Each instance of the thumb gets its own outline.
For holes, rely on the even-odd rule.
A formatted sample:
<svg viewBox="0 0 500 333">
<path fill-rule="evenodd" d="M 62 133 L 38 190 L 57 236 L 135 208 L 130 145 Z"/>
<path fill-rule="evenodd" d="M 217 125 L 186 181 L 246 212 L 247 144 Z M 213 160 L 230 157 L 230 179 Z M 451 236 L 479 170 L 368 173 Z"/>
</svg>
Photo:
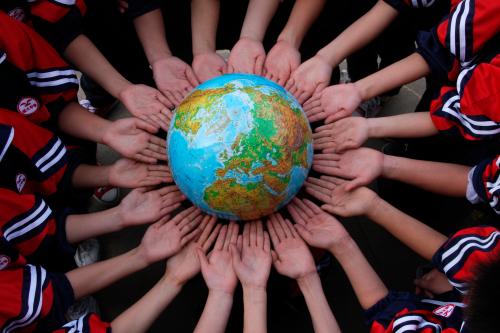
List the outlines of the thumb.
<svg viewBox="0 0 500 333">
<path fill-rule="evenodd" d="M 271 254 L 273 263 L 276 264 L 278 261 L 279 263 L 279 258 L 277 253 L 273 250 L 271 250 Z"/>
<path fill-rule="evenodd" d="M 264 63 L 265 61 L 265 56 L 258 56 L 256 59 L 254 71 L 256 75 L 262 75 Z"/>
<path fill-rule="evenodd" d="M 135 124 L 138 129 L 144 130 L 152 134 L 156 134 L 157 133 L 159 129 L 159 125 L 156 127 L 149 123 L 143 120 L 136 118 L 135 120 Z"/>
<path fill-rule="evenodd" d="M 338 214 L 338 209 L 334 206 L 326 204 L 321 206 L 321 209 L 330 213 L 338 215 L 343 215 L 339 213 Z"/>
<path fill-rule="evenodd" d="M 229 248 L 232 260 L 233 267 L 238 267 L 241 263 L 240 253 L 237 248 L 236 245 L 231 243 Z"/>
<path fill-rule="evenodd" d="M 295 223 L 294 226 L 297 231 L 302 238 L 309 244 L 312 236 L 312 233 L 303 226 L 303 225 Z"/>
<path fill-rule="evenodd" d="M 347 192 L 351 192 L 351 191 L 356 189 L 362 186 L 367 185 L 368 182 L 365 179 L 361 178 L 356 178 L 349 182 L 345 185 L 345 189 Z"/>
<path fill-rule="evenodd" d="M 208 259 L 207 259 L 206 255 L 202 249 L 198 247 L 196 250 L 196 252 L 198 256 L 200 263 L 202 269 L 206 269 L 209 265 Z"/>
</svg>

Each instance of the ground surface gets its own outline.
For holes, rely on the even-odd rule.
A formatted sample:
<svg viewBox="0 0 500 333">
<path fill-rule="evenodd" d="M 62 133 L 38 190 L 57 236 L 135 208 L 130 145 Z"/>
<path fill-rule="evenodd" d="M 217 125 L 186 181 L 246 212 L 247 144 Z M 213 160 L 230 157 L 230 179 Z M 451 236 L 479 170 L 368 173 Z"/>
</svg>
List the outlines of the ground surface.
<svg viewBox="0 0 500 333">
<path fill-rule="evenodd" d="M 413 290 L 412 284 L 416 267 L 424 262 L 386 232 L 364 218 L 343 219 L 344 223 L 378 273 L 390 288 L 401 290 Z M 312 332 L 312 326 L 303 300 L 300 295 L 294 296 L 294 285 L 274 272 L 269 285 L 269 332 Z M 331 306 L 343 331 L 348 333 L 367 332 L 364 322 L 362 311 L 344 274 L 336 262 L 332 260 L 332 265 L 322 273 L 324 288 Z M 202 279 L 199 276 L 185 286 L 182 292 L 157 321 L 149 332 L 191 332 L 196 324 L 203 308 L 207 291 Z M 160 263 L 119 282 L 97 295 L 103 317 L 110 321 L 140 298 L 159 279 L 164 269 L 164 264 Z M 114 256 L 134 247 L 139 243 L 145 228 L 132 228 L 100 238 L 103 258 Z M 399 94 L 391 99 L 385 106 L 380 115 L 390 115 L 413 111 L 425 87 L 424 81 L 418 81 L 402 88 Z M 227 332 L 241 332 L 242 309 L 241 290 L 237 290 L 233 310 Z M 98 158 L 101 163 L 108 164 L 118 157 L 115 153 L 104 147 L 99 147 Z M 127 111 L 118 104 L 109 115 L 113 119 L 127 116 Z M 367 144 L 377 148 L 383 147 L 384 141 L 372 141 Z M 381 184 L 373 184 L 374 188 Z"/>
</svg>

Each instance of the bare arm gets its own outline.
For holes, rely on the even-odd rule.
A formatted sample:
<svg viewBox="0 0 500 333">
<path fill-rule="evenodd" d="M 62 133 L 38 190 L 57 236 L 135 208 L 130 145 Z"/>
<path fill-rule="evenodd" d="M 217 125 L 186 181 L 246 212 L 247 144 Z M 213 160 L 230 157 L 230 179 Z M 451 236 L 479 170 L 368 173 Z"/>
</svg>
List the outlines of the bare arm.
<svg viewBox="0 0 500 333">
<path fill-rule="evenodd" d="M 331 310 L 323 290 L 320 278 L 317 273 L 313 273 L 301 278 L 297 280 L 300 289 L 303 294 L 311 316 L 314 328 L 314 332 L 319 333 L 340 333 L 341 331 Z"/>
<path fill-rule="evenodd" d="M 285 27 L 278 38 L 278 41 L 284 40 L 292 44 L 297 48 L 299 47 L 305 35 L 321 11 L 325 3 L 325 0 L 297 0 L 293 8 L 288 21 Z"/>
<path fill-rule="evenodd" d="M 416 80 L 430 74 L 431 70 L 429 66 L 423 57 L 417 53 L 413 53 L 413 54 L 367 77 L 354 83 L 354 84 L 359 91 L 363 102 L 390 90 Z"/>
<path fill-rule="evenodd" d="M 329 44 L 318 52 L 318 55 L 328 61 L 332 66 L 336 66 L 345 58 L 376 38 L 398 15 L 398 12 L 384 1 L 378 1 L 368 12 L 352 24 L 338 36 Z"/>
<path fill-rule="evenodd" d="M 192 0 L 191 4 L 192 10 L 191 8 L 192 15 L 191 19 L 192 25 L 192 32 L 193 54 L 195 56 L 199 54 L 212 52 L 216 52 L 216 35 L 219 18 L 220 0 Z"/>
<path fill-rule="evenodd" d="M 410 113 L 387 117 L 373 118 L 367 120 L 368 130 L 368 137 L 373 138 L 384 138 L 388 137 L 397 138 L 413 138 L 433 136 L 439 133 L 433 122 L 429 113 L 427 112 L 418 112 L 416 113 Z"/>
<path fill-rule="evenodd" d="M 68 104 L 60 114 L 58 120 L 58 125 L 63 132 L 72 136 L 98 143 L 103 143 L 103 135 L 111 123 L 111 122 L 87 111 L 77 103 L 73 101 L 73 103 Z"/>
<path fill-rule="evenodd" d="M 267 293 L 265 289 L 247 288 L 243 288 L 244 318 L 244 333 L 263 333 L 267 332 Z"/>
<path fill-rule="evenodd" d="M 113 320 L 111 324 L 113 332 L 120 333 L 139 333 L 146 332 L 156 319 L 178 294 L 181 290 L 183 285 L 179 284 L 176 280 L 171 278 L 168 273 L 146 294 L 137 302 L 132 306 Z"/>
<path fill-rule="evenodd" d="M 265 34 L 269 24 L 273 17 L 278 7 L 280 0 L 250 0 L 244 22 L 243 26 L 241 31 L 240 38 L 249 38 L 254 40 L 263 41 Z"/>
<path fill-rule="evenodd" d="M 66 221 L 66 233 L 67 241 L 71 244 L 75 244 L 87 239 L 108 233 L 120 230 L 123 224 L 123 220 L 120 216 L 119 209 L 117 207 L 98 212 L 78 215 L 69 215 Z"/>
<path fill-rule="evenodd" d="M 431 192 L 437 193 L 448 196 L 459 197 L 465 197 L 467 188 L 468 176 L 471 167 L 455 164 L 416 160 L 388 155 L 384 155 L 383 163 L 382 176 L 387 178 L 396 180 L 413 185 Z"/>
<path fill-rule="evenodd" d="M 94 80 L 115 98 L 120 98 L 120 93 L 132 84 L 122 76 L 107 60 L 95 46 L 85 35 L 80 35 L 70 43 L 64 52 L 64 56 L 80 70 L 91 77 Z"/>
<path fill-rule="evenodd" d="M 109 185 L 109 173 L 111 166 L 100 166 L 81 164 L 75 170 L 73 174 L 72 181 L 72 185 L 77 188 L 93 188 L 101 186 L 105 186 Z"/>
<path fill-rule="evenodd" d="M 162 13 L 160 9 L 156 9 L 156 10 L 149 12 L 134 19 L 134 25 L 138 36 L 148 60 L 151 65 L 157 61 L 164 58 L 169 57 L 172 55 L 166 39 Z"/>
<path fill-rule="evenodd" d="M 381 226 L 418 254 L 427 260 L 431 260 L 433 256 L 444 243 L 447 239 L 447 237 L 428 226 L 400 211 L 382 199 L 378 197 L 372 201 L 371 206 L 367 211 L 366 216 Z"/>
<path fill-rule="evenodd" d="M 233 294 L 214 290 L 210 290 L 203 312 L 197 325 L 194 331 L 196 333 L 223 333 L 225 331 L 233 303 Z"/>
</svg>

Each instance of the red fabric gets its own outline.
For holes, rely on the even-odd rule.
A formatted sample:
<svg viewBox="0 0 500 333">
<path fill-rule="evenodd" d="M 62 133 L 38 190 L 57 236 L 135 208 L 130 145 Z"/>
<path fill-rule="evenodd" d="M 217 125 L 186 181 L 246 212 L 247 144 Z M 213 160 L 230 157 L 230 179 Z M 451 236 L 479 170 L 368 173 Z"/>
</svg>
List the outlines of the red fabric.
<svg viewBox="0 0 500 333">
<path fill-rule="evenodd" d="M 56 0 L 52 1 L 44 0 L 38 0 L 31 4 L 30 7 L 31 14 L 39 17 L 47 21 L 52 23 L 56 23 L 69 13 L 71 6 L 77 6 L 82 15 L 85 15 L 87 9 L 84 0 L 75 0 L 75 5 L 66 5 L 61 3 Z"/>
</svg>

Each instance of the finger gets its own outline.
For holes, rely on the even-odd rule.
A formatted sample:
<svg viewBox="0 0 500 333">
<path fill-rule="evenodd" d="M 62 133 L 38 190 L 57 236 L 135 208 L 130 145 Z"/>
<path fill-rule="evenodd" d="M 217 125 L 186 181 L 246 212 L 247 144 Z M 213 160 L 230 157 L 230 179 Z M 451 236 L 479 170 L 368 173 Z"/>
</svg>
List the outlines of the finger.
<svg viewBox="0 0 500 333">
<path fill-rule="evenodd" d="M 194 87 L 198 86 L 200 83 L 197 77 L 194 72 L 191 68 L 188 68 L 186 71 L 186 76 L 188 80 L 188 81 L 191 85 L 190 90 L 194 89 Z"/>
<path fill-rule="evenodd" d="M 325 123 L 328 124 L 335 122 L 339 120 L 350 116 L 351 114 L 350 112 L 344 109 L 342 109 L 330 115 L 325 119 Z"/>
<path fill-rule="evenodd" d="M 324 205 L 322 205 L 321 208 L 322 209 L 327 212 L 337 215 L 341 215 L 339 210 L 338 207 L 332 205 L 326 204 Z"/>
<path fill-rule="evenodd" d="M 223 250 L 225 238 L 227 233 L 227 227 L 225 224 L 221 229 L 217 238 L 214 248 L 216 250 Z"/>
<path fill-rule="evenodd" d="M 197 210 L 197 208 L 193 206 L 182 211 L 178 214 L 175 216 L 173 220 L 175 225 L 177 225 L 185 218 Z"/>
<path fill-rule="evenodd" d="M 358 188 L 369 184 L 369 181 L 361 177 L 358 177 L 347 183 L 344 188 L 348 192 L 350 192 Z"/>
<path fill-rule="evenodd" d="M 344 175 L 338 167 L 328 167 L 320 165 L 313 165 L 313 170 L 314 170 L 320 173 L 332 176 L 344 176 Z"/>
<path fill-rule="evenodd" d="M 180 203 L 176 203 L 176 204 L 171 205 L 161 208 L 159 212 L 161 213 L 159 214 L 166 214 L 170 213 L 174 211 L 182 205 Z"/>
<path fill-rule="evenodd" d="M 256 59 L 254 70 L 254 73 L 257 75 L 262 75 L 263 68 L 265 60 L 265 56 L 261 55 L 262 56 L 258 56 Z"/>
<path fill-rule="evenodd" d="M 293 204 L 293 208 L 294 214 L 298 215 L 298 220 L 303 221 L 302 225 L 308 223 L 309 218 L 307 215 L 297 204 L 298 199 L 294 198 L 292 202 Z M 292 216 L 293 218 L 293 215 Z"/>
<path fill-rule="evenodd" d="M 137 118 L 135 118 L 135 126 L 139 129 L 146 131 L 152 134 L 156 134 L 158 131 L 158 127 L 150 124 L 147 122 L 141 119 Z"/>
<path fill-rule="evenodd" d="M 320 176 L 321 179 L 326 181 L 330 183 L 335 185 L 335 187 L 337 187 L 346 183 L 346 181 L 342 179 L 337 177 L 325 176 Z"/>
<path fill-rule="evenodd" d="M 191 220 L 185 219 L 179 224 L 176 226 L 178 227 L 180 231 L 182 236 L 186 235 L 187 234 L 200 224 L 204 216 L 200 215 Z"/>
<path fill-rule="evenodd" d="M 274 230 L 280 241 L 282 241 L 286 239 L 286 235 L 276 215 L 274 213 L 271 217 L 272 226 Z"/>
<path fill-rule="evenodd" d="M 267 222 L 267 229 L 269 233 L 273 246 L 276 247 L 280 242 L 280 240 L 275 229 L 274 230 L 274 225 L 273 220 L 269 219 Z"/>
<path fill-rule="evenodd" d="M 287 209 L 295 222 L 298 224 L 302 224 L 303 225 L 307 224 L 307 221 L 302 218 L 298 211 L 297 206 L 292 203 L 287 206 Z"/>
<path fill-rule="evenodd" d="M 152 192 L 157 192 L 159 195 L 164 196 L 170 193 L 174 192 L 179 191 L 179 188 L 175 185 L 169 185 L 171 186 L 166 186 Z M 191 208 L 193 208 L 192 206 Z"/>
<path fill-rule="evenodd" d="M 207 215 L 205 215 L 201 224 L 200 227 L 203 231 L 197 239 L 196 241 L 200 244 L 202 245 L 207 239 L 211 232 L 215 224 L 211 217 Z"/>
<path fill-rule="evenodd" d="M 306 214 L 307 218 L 310 218 L 314 216 L 314 212 L 306 205 L 303 202 L 303 201 L 297 198 L 295 198 L 294 202 L 300 209 L 301 210 Z"/>
<path fill-rule="evenodd" d="M 158 91 L 158 92 L 156 95 L 157 100 L 161 103 L 168 109 L 172 109 L 174 105 L 173 104 L 162 92 Z"/>
<path fill-rule="evenodd" d="M 222 225 L 220 224 L 216 224 L 215 227 L 208 238 L 203 244 L 203 248 L 204 248 L 206 252 L 212 245 L 215 241 L 220 232 L 221 228 L 222 230 Z"/>
<path fill-rule="evenodd" d="M 228 251 L 230 243 L 234 233 L 234 228 L 236 224 L 234 222 L 230 222 L 228 226 L 227 232 L 224 241 L 223 251 Z"/>
<path fill-rule="evenodd" d="M 230 251 L 233 267 L 239 267 L 241 264 L 241 254 L 239 250 L 238 252 L 237 246 L 234 244 L 230 244 L 229 251 Z"/>
<path fill-rule="evenodd" d="M 317 154 L 314 156 L 314 160 L 318 160 L 333 161 L 337 161 L 341 160 L 341 155 L 333 153 L 334 154 Z"/>
<path fill-rule="evenodd" d="M 295 81 L 293 77 L 293 74 L 292 77 L 286 82 L 285 87 L 286 90 L 290 91 L 294 85 Z"/>
<path fill-rule="evenodd" d="M 298 224 L 295 224 L 294 227 L 302 239 L 303 239 L 308 243 L 310 243 L 310 239 L 312 238 L 312 234 L 307 228 L 302 225 Z"/>
<path fill-rule="evenodd" d="M 206 271 L 208 269 L 209 265 L 209 263 L 205 253 L 204 252 L 201 248 L 197 248 L 196 251 L 198 258 L 200 262 L 201 269 Z"/>
<path fill-rule="evenodd" d="M 172 92 L 167 90 L 163 91 L 162 91 L 165 96 L 169 101 L 172 106 L 171 108 L 173 109 L 177 105 L 176 103 L 176 99 Z"/>
<path fill-rule="evenodd" d="M 176 104 L 177 106 L 181 104 L 183 100 L 186 93 L 183 91 L 175 90 L 177 91 L 173 91 L 173 94 L 175 98 Z"/>
<path fill-rule="evenodd" d="M 307 199 L 304 199 L 303 201 L 305 205 L 306 205 L 312 210 L 315 215 L 323 213 L 320 207 L 315 204 L 311 201 Z"/>
<path fill-rule="evenodd" d="M 195 229 L 191 231 L 191 232 L 183 237 L 182 237 L 181 241 L 181 245 L 182 247 L 189 243 L 190 242 L 195 239 L 202 233 L 202 229 L 200 228 L 195 228 Z"/>
<path fill-rule="evenodd" d="M 276 228 L 277 231 L 280 236 L 281 239 L 290 238 L 291 236 L 292 235 L 288 232 L 288 228 L 287 228 L 281 215 L 278 213 L 279 214 L 275 214 L 277 223 Z"/>
<path fill-rule="evenodd" d="M 306 192 L 308 193 L 315 198 L 325 203 L 329 203 L 331 201 L 330 196 L 316 190 L 310 187 L 306 187 Z M 320 207 L 323 208 L 323 207 L 324 206 Z"/>
<path fill-rule="evenodd" d="M 149 142 L 156 146 L 159 146 L 161 150 L 158 151 L 164 151 L 166 147 L 166 141 L 164 138 L 160 138 L 152 135 L 149 138 Z"/>
<path fill-rule="evenodd" d="M 262 223 L 261 221 L 255 221 L 256 229 L 256 244 L 258 248 L 262 248 L 264 244 L 264 233 Z"/>
<path fill-rule="evenodd" d="M 279 262 L 279 257 L 277 253 L 273 250 L 271 250 L 271 255 L 274 266 L 275 265 Z"/>
<path fill-rule="evenodd" d="M 304 108 L 308 108 L 319 107 L 321 104 L 321 95 L 317 94 L 313 95 L 304 103 Z"/>
<path fill-rule="evenodd" d="M 263 247 L 265 252 L 269 253 L 271 249 L 270 238 L 269 234 L 268 233 L 264 231 L 263 234 Z"/>
<path fill-rule="evenodd" d="M 248 223 L 246 224 L 245 224 L 243 232 L 243 244 L 246 248 L 246 246 L 250 246 L 250 224 Z"/>
<path fill-rule="evenodd" d="M 297 98 L 300 104 L 304 103 L 311 95 L 310 96 L 310 92 L 306 91 L 301 91 L 298 97 L 299 98 Z"/>
<path fill-rule="evenodd" d="M 331 195 L 332 191 L 316 185 L 305 182 L 306 190 L 308 189 L 312 189 L 318 192 L 322 193 L 326 195 Z"/>
<path fill-rule="evenodd" d="M 234 223 L 233 232 L 231 236 L 230 243 L 232 244 L 236 244 L 238 236 L 239 230 L 239 225 L 233 222 Z"/>
<path fill-rule="evenodd" d="M 157 159 L 152 157 L 146 156 L 141 153 L 138 153 L 132 157 L 133 159 L 144 163 L 153 164 L 157 163 Z"/>
<path fill-rule="evenodd" d="M 157 160 L 167 161 L 168 159 L 166 153 L 166 151 L 162 153 L 152 150 L 149 147 L 142 151 L 142 153 L 143 155 L 154 159 Z"/>
<path fill-rule="evenodd" d="M 336 186 L 328 181 L 322 179 L 312 178 L 314 177 L 311 177 L 307 178 L 306 182 L 312 185 L 315 185 L 329 190 L 333 190 Z"/>
<path fill-rule="evenodd" d="M 142 115 L 138 117 L 140 119 L 155 127 L 156 131 L 158 131 L 160 127 L 158 123 L 153 119 L 150 117 L 153 115 Z"/>
<path fill-rule="evenodd" d="M 168 132 L 170 123 L 170 118 L 165 115 L 166 114 L 160 113 L 155 116 L 158 118 L 158 123 L 161 128 L 165 131 Z"/>
<path fill-rule="evenodd" d="M 257 231 L 256 224 L 253 222 L 251 222 L 250 225 L 250 246 L 253 247 L 257 245 L 257 239 L 256 241 L 257 235 Z"/>
</svg>

